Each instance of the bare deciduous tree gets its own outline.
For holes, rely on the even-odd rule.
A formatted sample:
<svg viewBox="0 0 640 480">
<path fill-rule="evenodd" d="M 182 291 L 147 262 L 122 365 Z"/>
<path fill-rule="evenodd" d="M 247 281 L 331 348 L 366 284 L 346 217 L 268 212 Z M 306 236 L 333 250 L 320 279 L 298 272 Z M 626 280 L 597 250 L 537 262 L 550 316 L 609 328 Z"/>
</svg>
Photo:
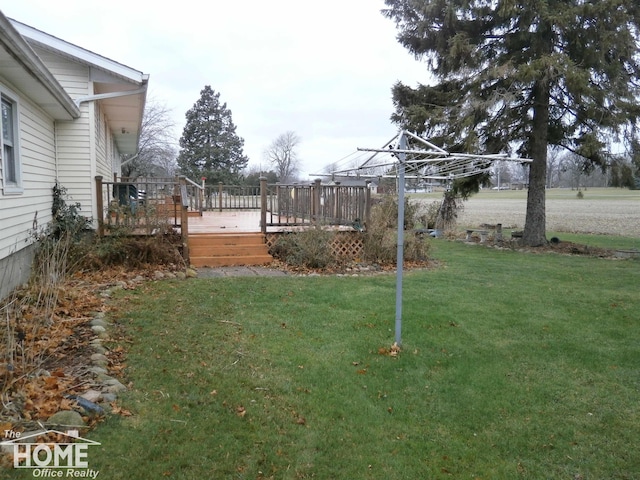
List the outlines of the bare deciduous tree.
<svg viewBox="0 0 640 480">
<path fill-rule="evenodd" d="M 138 153 L 131 157 L 122 159 L 122 176 L 135 178 L 141 176 L 170 176 L 175 173 L 177 152 L 174 131 L 175 124 L 171 117 L 171 111 L 165 105 L 160 103 L 155 98 L 149 98 L 146 104 L 141 127 Z"/>
<path fill-rule="evenodd" d="M 272 166 L 276 173 L 280 182 L 287 182 L 292 181 L 299 168 L 300 160 L 297 155 L 296 148 L 301 140 L 295 132 L 288 131 L 283 134 L 279 135 L 264 152 L 265 160 Z"/>
</svg>

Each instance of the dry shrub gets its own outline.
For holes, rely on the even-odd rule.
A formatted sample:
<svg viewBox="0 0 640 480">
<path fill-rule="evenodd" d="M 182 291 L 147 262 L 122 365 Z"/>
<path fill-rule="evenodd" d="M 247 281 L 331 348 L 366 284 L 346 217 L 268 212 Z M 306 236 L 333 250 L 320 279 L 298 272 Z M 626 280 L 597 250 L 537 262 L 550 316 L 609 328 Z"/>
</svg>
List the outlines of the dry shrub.
<svg viewBox="0 0 640 480">
<path fill-rule="evenodd" d="M 333 255 L 331 249 L 331 245 L 334 240 L 335 232 L 319 227 L 310 228 L 310 229 L 287 233 L 279 236 L 270 249 L 270 254 L 274 257 L 290 265 L 294 266 L 310 268 L 326 268 L 336 264 L 337 260 Z"/>
<path fill-rule="evenodd" d="M 384 196 L 381 201 L 372 206 L 371 217 L 364 234 L 363 247 L 363 257 L 365 261 L 382 264 L 395 264 L 397 259 L 397 231 L 398 207 L 397 196 Z M 413 230 L 424 226 L 425 214 L 421 209 L 419 204 L 413 203 L 405 198 L 404 239 L 404 261 L 425 261 L 428 257 L 429 246 L 423 236 L 414 234 Z"/>
<path fill-rule="evenodd" d="M 78 263 L 80 268 L 85 271 L 94 271 L 106 267 L 123 266 L 134 269 L 149 265 L 184 265 L 182 254 L 182 240 L 179 234 L 169 231 L 150 236 L 120 235 L 97 238 L 89 247 L 84 250 L 82 261 Z"/>
<path fill-rule="evenodd" d="M 435 228 L 444 231 L 448 231 L 453 230 L 457 222 L 458 214 L 463 208 L 463 199 L 456 195 L 456 193 L 452 191 L 447 191 L 444 195 L 443 199 L 439 206 L 436 219 Z"/>
</svg>

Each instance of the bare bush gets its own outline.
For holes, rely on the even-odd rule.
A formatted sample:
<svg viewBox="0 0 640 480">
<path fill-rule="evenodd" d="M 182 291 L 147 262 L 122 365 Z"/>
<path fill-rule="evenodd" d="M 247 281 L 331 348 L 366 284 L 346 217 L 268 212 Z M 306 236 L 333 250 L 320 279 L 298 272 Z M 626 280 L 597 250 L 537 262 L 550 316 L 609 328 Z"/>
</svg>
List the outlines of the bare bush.
<svg viewBox="0 0 640 480">
<path fill-rule="evenodd" d="M 383 264 L 395 264 L 397 259 L 397 239 L 398 205 L 397 196 L 386 196 L 372 207 L 371 218 L 366 227 L 363 239 L 363 260 Z M 418 203 L 413 203 L 406 199 L 405 204 L 405 211 L 404 228 L 408 234 L 404 236 L 404 261 L 425 261 L 428 257 L 429 246 L 422 236 L 413 234 L 414 229 L 424 226 L 425 213 Z"/>
</svg>

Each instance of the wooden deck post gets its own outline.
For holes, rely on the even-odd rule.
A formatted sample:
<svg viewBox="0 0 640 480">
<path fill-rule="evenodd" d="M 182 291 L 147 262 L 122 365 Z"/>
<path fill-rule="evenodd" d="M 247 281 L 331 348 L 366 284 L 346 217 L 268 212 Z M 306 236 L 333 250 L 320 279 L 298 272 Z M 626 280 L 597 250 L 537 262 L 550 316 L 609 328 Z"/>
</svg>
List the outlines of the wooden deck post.
<svg viewBox="0 0 640 480">
<path fill-rule="evenodd" d="M 219 211 L 222 212 L 222 204 L 223 186 L 223 182 L 219 182 L 218 187 L 218 195 L 219 207 Z"/>
<path fill-rule="evenodd" d="M 319 179 L 315 179 L 314 184 L 312 188 L 312 207 L 311 216 L 313 223 L 317 225 L 321 216 L 321 207 L 320 203 L 321 197 L 321 179 L 317 178 Z"/>
<path fill-rule="evenodd" d="M 96 196 L 96 203 L 98 226 L 98 236 L 104 236 L 104 202 L 102 190 L 102 185 L 103 176 L 95 176 Z"/>
<path fill-rule="evenodd" d="M 188 208 L 189 204 L 186 181 L 186 177 L 180 177 L 180 210 L 181 214 L 180 223 L 181 237 L 183 248 L 183 257 L 189 265 L 189 241 L 188 230 L 189 232 L 188 223 Z"/>
<path fill-rule="evenodd" d="M 260 191 L 261 213 L 260 226 L 262 234 L 266 234 L 266 230 L 267 230 L 266 226 L 267 202 L 267 178 L 261 176 L 259 180 L 260 180 Z"/>
<path fill-rule="evenodd" d="M 371 182 L 369 179 L 366 183 L 365 198 L 364 213 L 365 228 L 370 225 L 371 202 L 371 191 L 370 186 Z"/>
</svg>

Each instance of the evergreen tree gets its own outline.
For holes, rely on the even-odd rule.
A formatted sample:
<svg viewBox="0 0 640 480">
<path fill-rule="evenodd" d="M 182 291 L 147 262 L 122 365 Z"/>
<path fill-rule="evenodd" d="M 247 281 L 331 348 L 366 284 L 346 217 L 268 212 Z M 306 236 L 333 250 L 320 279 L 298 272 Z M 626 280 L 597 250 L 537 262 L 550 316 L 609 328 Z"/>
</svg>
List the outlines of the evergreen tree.
<svg viewBox="0 0 640 480">
<path fill-rule="evenodd" d="M 201 92 L 200 98 L 186 114 L 186 122 L 180 142 L 180 150 L 178 161 L 180 173 L 196 181 L 206 176 L 207 183 L 215 183 L 222 182 L 228 184 L 239 183 L 241 173 L 248 163 L 248 159 L 243 152 L 244 140 L 236 134 L 236 127 L 232 121 L 231 112 L 227 107 L 226 103 L 220 104 L 220 94 L 213 91 L 207 84 Z"/>
<path fill-rule="evenodd" d="M 407 129 L 438 139 L 450 150 L 489 153 L 507 152 L 534 159 L 530 170 L 524 243 L 533 247 L 545 243 L 545 187 L 548 146 L 558 146 L 577 154 L 596 165 L 605 166 L 609 141 L 625 141 L 631 146 L 636 135 L 640 113 L 638 103 L 640 68 L 638 48 L 640 21 L 640 4 L 635 0 L 399 0 L 385 0 L 387 7 L 382 14 L 396 21 L 399 42 L 417 57 L 425 59 L 436 80 L 433 85 L 413 88 L 398 83 L 392 88 L 396 112 L 392 118 Z"/>
</svg>

